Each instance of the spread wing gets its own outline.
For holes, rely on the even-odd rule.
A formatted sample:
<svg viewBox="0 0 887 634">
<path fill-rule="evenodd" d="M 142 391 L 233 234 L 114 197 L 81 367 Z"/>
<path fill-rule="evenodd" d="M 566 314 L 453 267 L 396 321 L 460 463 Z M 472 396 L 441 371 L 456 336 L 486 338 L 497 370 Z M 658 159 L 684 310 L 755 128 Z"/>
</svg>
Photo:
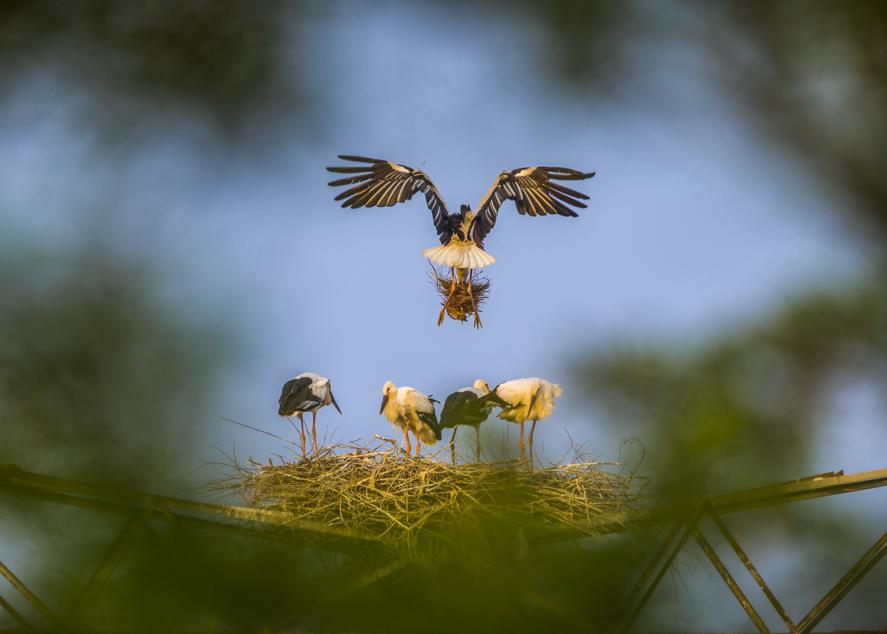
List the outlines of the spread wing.
<svg viewBox="0 0 887 634">
<path fill-rule="evenodd" d="M 494 182 L 479 204 L 469 232 L 470 238 L 479 245 L 483 245 L 483 241 L 495 224 L 500 207 L 505 200 L 513 200 L 520 214 L 533 216 L 554 214 L 571 217 L 579 216 L 573 208 L 585 208 L 587 205 L 581 201 L 589 199 L 587 195 L 556 182 L 588 179 L 594 176 L 594 172 L 586 173 L 568 168 L 536 166 L 503 171 Z"/>
<path fill-rule="evenodd" d="M 312 382 L 311 378 L 305 377 L 290 380 L 284 384 L 279 401 L 279 415 L 284 416 L 290 416 L 299 411 L 303 411 L 320 403 L 320 399 L 315 396 L 310 389 Z"/>
<path fill-rule="evenodd" d="M 409 200 L 418 190 L 424 193 L 427 206 L 431 211 L 435 227 L 442 244 L 448 244 L 453 232 L 453 221 L 442 197 L 432 182 L 424 172 L 389 161 L 350 155 L 338 155 L 340 159 L 358 164 L 359 165 L 326 167 L 331 172 L 350 175 L 330 182 L 330 186 L 352 186 L 336 196 L 335 201 L 345 200 L 341 206 L 355 209 L 361 207 L 388 207 Z"/>
</svg>

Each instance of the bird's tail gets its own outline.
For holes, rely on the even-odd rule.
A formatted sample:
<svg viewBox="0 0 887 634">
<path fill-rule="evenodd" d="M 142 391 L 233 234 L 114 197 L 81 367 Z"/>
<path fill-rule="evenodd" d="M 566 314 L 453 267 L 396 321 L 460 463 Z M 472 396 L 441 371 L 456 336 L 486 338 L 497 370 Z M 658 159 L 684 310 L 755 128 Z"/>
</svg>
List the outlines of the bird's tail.
<svg viewBox="0 0 887 634">
<path fill-rule="evenodd" d="M 478 269 L 492 264 L 496 261 L 494 257 L 476 245 L 475 241 L 467 240 L 461 240 L 454 237 L 448 244 L 423 250 L 422 254 L 433 262 L 444 266 L 465 269 Z"/>
</svg>

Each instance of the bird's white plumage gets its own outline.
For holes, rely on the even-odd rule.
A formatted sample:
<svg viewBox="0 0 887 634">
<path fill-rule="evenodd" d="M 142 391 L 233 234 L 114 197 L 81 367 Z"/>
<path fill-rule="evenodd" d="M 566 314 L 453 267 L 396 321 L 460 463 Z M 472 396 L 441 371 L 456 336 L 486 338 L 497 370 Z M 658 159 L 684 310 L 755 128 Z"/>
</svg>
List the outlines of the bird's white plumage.
<svg viewBox="0 0 887 634">
<path fill-rule="evenodd" d="M 496 260 L 493 256 L 477 246 L 473 241 L 464 241 L 453 238 L 449 244 L 423 250 L 422 254 L 433 262 L 444 266 L 465 269 L 479 269 L 493 264 Z"/>
<path fill-rule="evenodd" d="M 407 429 L 414 432 L 422 442 L 431 445 L 437 442 L 435 430 L 420 418 L 419 414 L 435 414 L 434 404 L 428 396 L 416 389 L 408 386 L 397 387 L 389 380 L 384 386 L 382 391 L 385 401 L 382 413 L 388 421 L 398 429 L 403 430 Z"/>
<path fill-rule="evenodd" d="M 295 379 L 306 378 L 310 378 L 312 382 L 309 389 L 316 398 L 320 399 L 320 403 L 314 405 L 306 408 L 302 411 L 310 412 L 318 410 L 323 407 L 330 405 L 332 401 L 332 395 L 330 380 L 326 377 L 310 372 L 305 372 L 296 376 Z"/>
<path fill-rule="evenodd" d="M 506 381 L 496 387 L 495 392 L 500 398 L 510 404 L 510 408 L 503 409 L 498 415 L 499 418 L 513 422 L 521 422 L 529 420 L 541 420 L 548 417 L 556 407 L 556 398 L 562 394 L 561 386 L 537 377 L 531 377 Z"/>
</svg>

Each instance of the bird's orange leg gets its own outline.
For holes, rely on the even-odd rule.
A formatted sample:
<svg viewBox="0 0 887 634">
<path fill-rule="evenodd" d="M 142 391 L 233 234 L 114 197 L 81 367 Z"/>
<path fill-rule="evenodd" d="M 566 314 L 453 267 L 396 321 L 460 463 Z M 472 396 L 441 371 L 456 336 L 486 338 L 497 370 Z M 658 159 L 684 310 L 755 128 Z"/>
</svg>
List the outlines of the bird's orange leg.
<svg viewBox="0 0 887 634">
<path fill-rule="evenodd" d="M 416 432 L 416 443 L 415 456 L 417 457 L 420 455 L 421 443 L 418 432 Z"/>
<path fill-rule="evenodd" d="M 456 274 L 455 267 L 451 267 L 451 284 L 449 293 L 447 297 L 442 306 L 437 323 L 438 327 L 442 325 L 445 319 L 445 312 L 448 305 L 455 291 L 456 285 Z"/>
<path fill-rule="evenodd" d="M 298 420 L 299 418 L 301 428 L 300 435 L 302 455 L 303 457 L 306 456 L 306 437 L 303 416 L 300 412 L 297 416 Z"/>
<path fill-rule="evenodd" d="M 316 410 L 312 414 L 312 438 L 315 458 L 317 458 L 319 450 L 317 441 L 316 428 Z"/>
<path fill-rule="evenodd" d="M 532 469 L 534 456 L 533 451 L 533 442 L 535 427 L 537 422 L 534 418 L 529 435 L 529 451 L 530 465 Z"/>
<path fill-rule="evenodd" d="M 520 453 L 520 457 L 521 461 L 526 459 L 524 439 L 524 422 L 522 419 L 520 422 L 520 439 L 519 443 Z"/>
<path fill-rule="evenodd" d="M 411 441 L 409 435 L 409 431 L 407 427 L 404 427 L 404 441 L 405 449 L 408 456 L 411 452 Z"/>
<path fill-rule="evenodd" d="M 472 275 L 470 269 L 468 275 L 468 284 L 467 288 L 469 297 L 471 301 L 472 308 L 474 313 L 474 327 L 478 329 L 482 328 L 482 324 L 479 316 L 479 312 L 477 306 L 472 290 Z"/>
</svg>

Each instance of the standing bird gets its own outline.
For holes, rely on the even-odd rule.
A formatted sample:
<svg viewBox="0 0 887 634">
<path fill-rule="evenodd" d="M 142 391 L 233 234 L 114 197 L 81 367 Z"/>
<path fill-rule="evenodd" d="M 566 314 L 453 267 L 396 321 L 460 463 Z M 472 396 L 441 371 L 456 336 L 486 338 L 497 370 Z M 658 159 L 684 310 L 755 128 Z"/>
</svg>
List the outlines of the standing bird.
<svg viewBox="0 0 887 634">
<path fill-rule="evenodd" d="M 312 437 L 315 456 L 319 453 L 316 432 L 316 417 L 318 409 L 332 404 L 341 415 L 341 411 L 333 395 L 329 378 L 310 372 L 305 372 L 286 382 L 283 387 L 279 401 L 279 415 L 287 417 L 295 416 L 299 419 L 301 426 L 300 434 L 302 454 L 306 456 L 306 437 L 303 416 L 305 412 L 312 412 Z"/>
<path fill-rule="evenodd" d="M 386 160 L 339 154 L 340 159 L 360 165 L 327 167 L 330 172 L 350 175 L 330 182 L 329 186 L 351 186 L 336 196 L 335 201 L 344 200 L 341 207 L 387 207 L 409 200 L 418 190 L 423 192 L 442 246 L 426 249 L 422 253 L 431 261 L 450 268 L 452 273 L 450 293 L 439 316 L 438 325 L 443 322 L 446 307 L 456 288 L 456 279 L 463 285 L 467 279 L 468 291 L 474 310 L 474 326 L 480 328 L 481 324 L 471 288 L 471 271 L 491 265 L 496 259 L 484 250 L 484 240 L 495 224 L 500 207 L 505 200 L 513 200 L 519 214 L 534 216 L 555 215 L 579 217 L 574 208 L 585 208 L 588 196 L 554 181 L 583 180 L 594 176 L 594 172 L 587 173 L 568 168 L 539 166 L 519 168 L 501 172 L 478 205 L 476 214 L 468 205 L 462 205 L 459 213 L 450 213 L 442 197 L 430 179 L 422 171 Z"/>
<path fill-rule="evenodd" d="M 533 421 L 529 437 L 529 446 L 531 461 L 534 431 L 537 421 L 547 418 L 556 407 L 556 398 L 562 395 L 562 388 L 558 385 L 537 377 L 526 378 L 510 380 L 500 384 L 494 390 L 495 394 L 509 405 L 498 414 L 499 418 L 520 424 L 520 452 L 522 460 L 526 459 L 524 439 L 524 424 L 528 419 Z"/>
<path fill-rule="evenodd" d="M 380 409 L 380 415 L 384 415 L 389 422 L 397 428 L 403 431 L 404 437 L 404 443 L 407 454 L 411 452 L 410 430 L 416 435 L 416 443 L 415 456 L 419 455 L 422 441 L 431 446 L 441 438 L 441 433 L 434 406 L 434 400 L 428 396 L 411 387 L 403 386 L 398 388 L 392 381 L 386 381 L 382 389 L 383 398 Z"/>
<path fill-rule="evenodd" d="M 492 391 L 487 382 L 477 378 L 471 387 L 462 387 L 448 396 L 444 403 L 440 419 L 440 428 L 453 428 L 453 432 L 450 442 L 450 447 L 453 461 L 455 464 L 455 439 L 457 427 L 463 425 L 474 427 L 476 432 L 476 459 L 480 463 L 481 455 L 479 427 L 490 415 L 494 406 L 509 407 L 509 404 Z"/>
</svg>

